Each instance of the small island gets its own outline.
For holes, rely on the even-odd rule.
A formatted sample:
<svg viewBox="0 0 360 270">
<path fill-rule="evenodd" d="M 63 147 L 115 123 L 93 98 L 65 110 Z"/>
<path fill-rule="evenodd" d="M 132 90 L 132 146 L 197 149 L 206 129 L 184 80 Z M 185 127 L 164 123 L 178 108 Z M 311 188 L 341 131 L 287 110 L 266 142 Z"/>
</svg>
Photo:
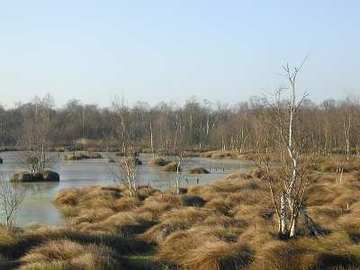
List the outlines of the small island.
<svg viewBox="0 0 360 270">
<path fill-rule="evenodd" d="M 66 154 L 64 156 L 64 160 L 67 161 L 74 161 L 92 159 L 103 159 L 103 157 L 100 153 L 94 152 L 72 152 L 74 153 Z"/>
<path fill-rule="evenodd" d="M 9 180 L 12 182 L 59 182 L 60 180 L 60 175 L 56 172 L 49 170 L 45 170 L 44 172 L 32 173 L 26 171 L 15 173 L 11 179 Z"/>
</svg>

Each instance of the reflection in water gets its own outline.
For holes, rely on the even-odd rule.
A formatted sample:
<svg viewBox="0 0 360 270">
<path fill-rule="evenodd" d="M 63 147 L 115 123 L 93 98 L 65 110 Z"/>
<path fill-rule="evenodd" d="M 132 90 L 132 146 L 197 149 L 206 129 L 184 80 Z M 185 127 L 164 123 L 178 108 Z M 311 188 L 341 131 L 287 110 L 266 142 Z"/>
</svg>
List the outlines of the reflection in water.
<svg viewBox="0 0 360 270">
<path fill-rule="evenodd" d="M 76 187 L 80 187 L 92 185 L 112 185 L 116 184 L 116 177 L 119 173 L 115 163 L 110 163 L 105 159 L 103 160 L 61 161 L 55 164 L 54 170 L 60 173 L 61 179 L 60 183 L 27 183 L 21 184 L 27 188 L 28 192 L 18 216 L 17 221 L 19 225 L 25 225 L 33 223 L 52 224 L 61 224 L 63 220 L 61 215 L 52 203 L 58 191 L 65 188 Z M 224 176 L 236 170 L 249 168 L 251 163 L 242 161 L 232 160 L 215 160 L 200 158 L 189 158 L 184 161 L 183 168 L 183 186 L 194 185 L 198 184 L 202 185 L 211 182 Z M 159 167 L 155 167 L 147 165 L 152 156 L 147 154 L 142 154 L 140 157 L 144 165 L 139 166 L 138 177 L 138 181 L 140 185 L 149 185 L 162 190 L 174 187 L 176 179 L 176 173 L 162 171 Z M 22 169 L 16 157 L 17 154 L 12 152 L 2 153 L 4 164 L 0 165 L 0 173 L 8 178 L 15 172 Z M 195 167 L 204 167 L 212 173 L 196 176 L 188 174 L 188 170 Z M 109 158 L 113 157 L 112 153 L 107 155 Z"/>
<path fill-rule="evenodd" d="M 43 183 L 16 183 L 16 185 L 19 185 L 24 187 L 27 191 L 29 193 L 33 195 L 40 194 L 38 193 L 44 192 L 48 192 L 54 189 L 58 188 L 58 187 L 60 183 L 58 182 L 45 182 Z"/>
</svg>

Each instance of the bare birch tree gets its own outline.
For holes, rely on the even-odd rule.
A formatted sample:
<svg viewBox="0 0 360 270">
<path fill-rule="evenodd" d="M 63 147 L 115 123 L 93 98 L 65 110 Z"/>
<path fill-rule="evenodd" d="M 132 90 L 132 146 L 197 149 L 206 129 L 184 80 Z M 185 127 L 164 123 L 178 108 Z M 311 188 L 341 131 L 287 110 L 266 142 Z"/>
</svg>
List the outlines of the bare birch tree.
<svg viewBox="0 0 360 270">
<path fill-rule="evenodd" d="M 176 172 L 176 193 L 178 196 L 181 192 L 181 185 L 180 187 L 182 180 L 183 177 L 182 172 L 182 166 L 184 158 L 183 157 L 183 153 L 180 149 L 176 154 L 177 163 Z"/>
<path fill-rule="evenodd" d="M 49 150 L 49 137 L 51 122 L 50 116 L 51 110 L 51 97 L 49 96 L 42 99 L 35 98 L 33 107 L 27 114 L 24 125 L 22 134 L 18 143 L 23 150 L 20 154 L 19 158 L 32 175 L 45 172 L 43 171 L 50 166 L 55 160 L 54 156 L 50 155 Z"/>
<path fill-rule="evenodd" d="M 275 169 L 272 161 L 269 157 L 275 153 L 265 154 L 260 154 L 259 161 L 265 173 L 264 180 L 267 182 L 275 211 L 277 216 L 279 234 L 281 238 L 296 238 L 298 218 L 302 213 L 307 221 L 312 220 L 307 216 L 304 201 L 306 191 L 309 181 L 306 158 L 303 154 L 303 138 L 298 126 L 299 121 L 298 117 L 298 113 L 307 94 L 305 94 L 299 98 L 297 97 L 296 80 L 302 66 L 293 68 L 286 64 L 283 68 L 289 84 L 288 88 L 277 90 L 274 102 L 268 102 L 269 109 L 271 113 L 271 125 L 276 128 L 278 134 L 277 145 L 271 150 L 279 153 L 280 165 Z M 282 93 L 285 91 L 289 91 L 289 97 L 283 100 Z M 315 235 L 317 228 L 313 227 Z M 274 138 L 269 138 L 269 140 L 274 140 Z M 272 144 L 268 142 L 268 145 Z"/>
<path fill-rule="evenodd" d="M 178 116 L 177 114 L 175 124 L 176 126 L 174 144 L 174 152 L 176 159 L 176 183 L 175 190 L 178 196 L 181 192 L 181 183 L 183 179 L 182 170 L 182 166 L 184 159 L 184 139 L 183 130 L 182 119 L 179 114 Z"/>
<path fill-rule="evenodd" d="M 154 143 L 153 132 L 151 119 L 149 124 L 150 138 L 150 145 L 152 154 L 152 158 L 155 159 L 155 154 Z"/>
<path fill-rule="evenodd" d="M 350 143 L 351 133 L 350 134 L 352 122 L 351 119 L 351 113 L 350 111 L 346 113 L 346 118 L 344 121 L 344 131 L 345 145 L 345 149 L 346 159 L 348 160 L 350 159 L 351 151 L 351 147 Z"/>
<path fill-rule="evenodd" d="M 128 149 L 124 154 L 123 156 L 119 158 L 118 164 L 119 166 L 120 176 L 117 178 L 121 181 L 119 182 L 124 185 L 128 191 L 130 196 L 136 196 L 137 192 L 137 168 L 138 170 L 137 162 L 137 158 L 135 152 L 128 148 L 126 149 Z"/>
<path fill-rule="evenodd" d="M 117 163 L 120 174 L 116 176 L 118 181 L 125 186 L 128 191 L 130 196 L 136 196 L 137 192 L 137 170 L 138 160 L 137 153 L 133 144 L 131 136 L 131 129 L 129 115 L 129 111 L 122 100 L 121 104 L 118 102 L 113 104 L 116 114 L 116 121 L 115 123 L 117 127 L 116 132 L 117 140 L 122 152 L 119 158 Z"/>
<path fill-rule="evenodd" d="M 1 177 L 0 182 L 0 205 L 1 217 L 3 220 L 3 224 L 7 227 L 5 228 L 11 229 L 15 226 L 16 218 L 19 209 L 25 197 L 25 189 L 17 185 L 5 180 Z"/>
</svg>

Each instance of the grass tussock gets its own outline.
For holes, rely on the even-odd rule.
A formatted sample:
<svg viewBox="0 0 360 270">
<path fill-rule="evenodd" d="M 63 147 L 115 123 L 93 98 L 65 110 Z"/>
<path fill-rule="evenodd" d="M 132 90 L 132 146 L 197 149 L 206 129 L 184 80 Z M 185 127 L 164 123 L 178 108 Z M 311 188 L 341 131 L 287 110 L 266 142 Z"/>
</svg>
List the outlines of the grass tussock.
<svg viewBox="0 0 360 270">
<path fill-rule="evenodd" d="M 168 165 L 163 166 L 162 170 L 168 172 L 174 172 L 181 171 L 182 169 L 177 162 L 171 162 L 167 164 Z"/>
<path fill-rule="evenodd" d="M 222 150 L 213 150 L 211 151 L 207 151 L 200 153 L 200 157 L 206 158 L 217 159 L 231 159 L 246 160 L 251 161 L 256 160 L 257 156 L 257 154 L 252 152 L 242 153 L 238 151 L 234 150 L 226 150 L 228 151 Z"/>
<path fill-rule="evenodd" d="M 217 151 L 212 151 L 201 153 L 200 156 L 205 158 L 218 159 L 235 159 L 239 158 L 239 153 L 238 153 L 234 151 L 229 151 L 215 150 Z"/>
<path fill-rule="evenodd" d="M 211 172 L 206 169 L 201 167 L 198 167 L 190 169 L 190 174 L 211 174 L 209 173 Z"/>
<path fill-rule="evenodd" d="M 315 167 L 315 169 L 322 172 L 335 173 L 341 171 L 347 173 L 358 171 L 360 170 L 360 160 L 357 158 L 353 157 L 349 159 L 347 159 L 343 156 L 339 156 L 335 155 L 330 158 L 322 159 L 319 163 L 317 167 Z"/>
<path fill-rule="evenodd" d="M 149 161 L 149 164 L 154 166 L 158 166 L 162 167 L 167 165 L 172 162 L 170 161 L 165 159 L 160 157 L 161 158 L 157 158 Z"/>
<path fill-rule="evenodd" d="M 143 240 L 154 243 L 160 243 L 166 239 L 169 235 L 177 231 L 189 229 L 193 226 L 199 223 L 203 220 L 208 216 L 208 211 L 206 210 L 194 207 L 189 207 L 185 208 L 176 209 L 164 213 L 159 219 L 159 223 L 153 226 L 141 236 Z"/>
<path fill-rule="evenodd" d="M 17 237 L 16 232 L 8 229 L 6 227 L 0 226 L 0 246 L 3 247 L 14 245 L 17 241 Z"/>
<path fill-rule="evenodd" d="M 227 242 L 220 239 L 213 233 L 201 227 L 200 228 L 186 231 L 179 231 L 172 234 L 162 243 L 160 245 L 160 249 L 157 255 L 157 260 L 180 266 L 183 269 L 207 269 L 211 270 L 222 269 L 242 269 L 249 265 L 252 260 L 252 253 L 248 247 L 234 242 Z"/>
<path fill-rule="evenodd" d="M 89 245 L 83 245 L 67 240 L 61 240 L 57 241 L 50 241 L 29 251 L 21 260 L 22 265 L 21 270 L 40 269 L 77 269 L 82 270 L 111 269 L 119 269 L 119 264 L 112 250 L 106 247 L 91 244 Z"/>
<path fill-rule="evenodd" d="M 196 269 L 201 270 L 214 269 L 221 269 L 236 270 L 243 269 L 251 263 L 252 259 L 252 252 L 246 245 L 242 245 L 224 242 L 225 241 L 206 241 L 202 246 L 197 248 L 193 250 L 193 256 L 190 256 L 184 260 L 183 265 L 188 269 Z"/>
</svg>

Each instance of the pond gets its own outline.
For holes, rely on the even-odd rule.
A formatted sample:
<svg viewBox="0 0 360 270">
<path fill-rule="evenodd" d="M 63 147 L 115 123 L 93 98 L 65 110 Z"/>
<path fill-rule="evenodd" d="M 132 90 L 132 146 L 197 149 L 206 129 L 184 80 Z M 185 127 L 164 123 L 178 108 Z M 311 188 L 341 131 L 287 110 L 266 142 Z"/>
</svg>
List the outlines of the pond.
<svg viewBox="0 0 360 270">
<path fill-rule="evenodd" d="M 103 186 L 115 185 L 118 173 L 115 163 L 108 163 L 108 158 L 113 158 L 113 153 L 102 153 L 105 159 L 73 161 L 63 161 L 60 153 L 58 160 L 54 166 L 53 169 L 59 173 L 62 180 L 58 183 L 29 183 L 23 184 L 27 190 L 26 196 L 20 210 L 16 221 L 19 226 L 24 226 L 34 224 L 39 224 L 57 225 L 63 223 L 63 218 L 61 214 L 52 203 L 57 193 L 64 188 L 89 186 L 94 185 L 105 185 Z M 203 185 L 211 182 L 237 170 L 246 170 L 252 166 L 251 162 L 236 160 L 216 160 L 194 157 L 184 159 L 183 166 L 183 174 L 182 186 L 196 185 L 197 183 Z M 140 159 L 144 164 L 139 166 L 138 175 L 138 181 L 140 185 L 150 185 L 155 188 L 165 190 L 175 186 L 176 177 L 176 173 L 162 171 L 160 167 L 147 165 L 153 156 L 149 154 L 141 154 Z M 18 152 L 5 152 L 0 155 L 4 159 L 4 163 L 0 165 L 0 173 L 4 179 L 9 179 L 16 171 L 23 170 L 19 157 L 22 154 Z M 202 167 L 210 171 L 210 174 L 196 175 L 190 175 L 189 170 L 195 167 Z"/>
</svg>

